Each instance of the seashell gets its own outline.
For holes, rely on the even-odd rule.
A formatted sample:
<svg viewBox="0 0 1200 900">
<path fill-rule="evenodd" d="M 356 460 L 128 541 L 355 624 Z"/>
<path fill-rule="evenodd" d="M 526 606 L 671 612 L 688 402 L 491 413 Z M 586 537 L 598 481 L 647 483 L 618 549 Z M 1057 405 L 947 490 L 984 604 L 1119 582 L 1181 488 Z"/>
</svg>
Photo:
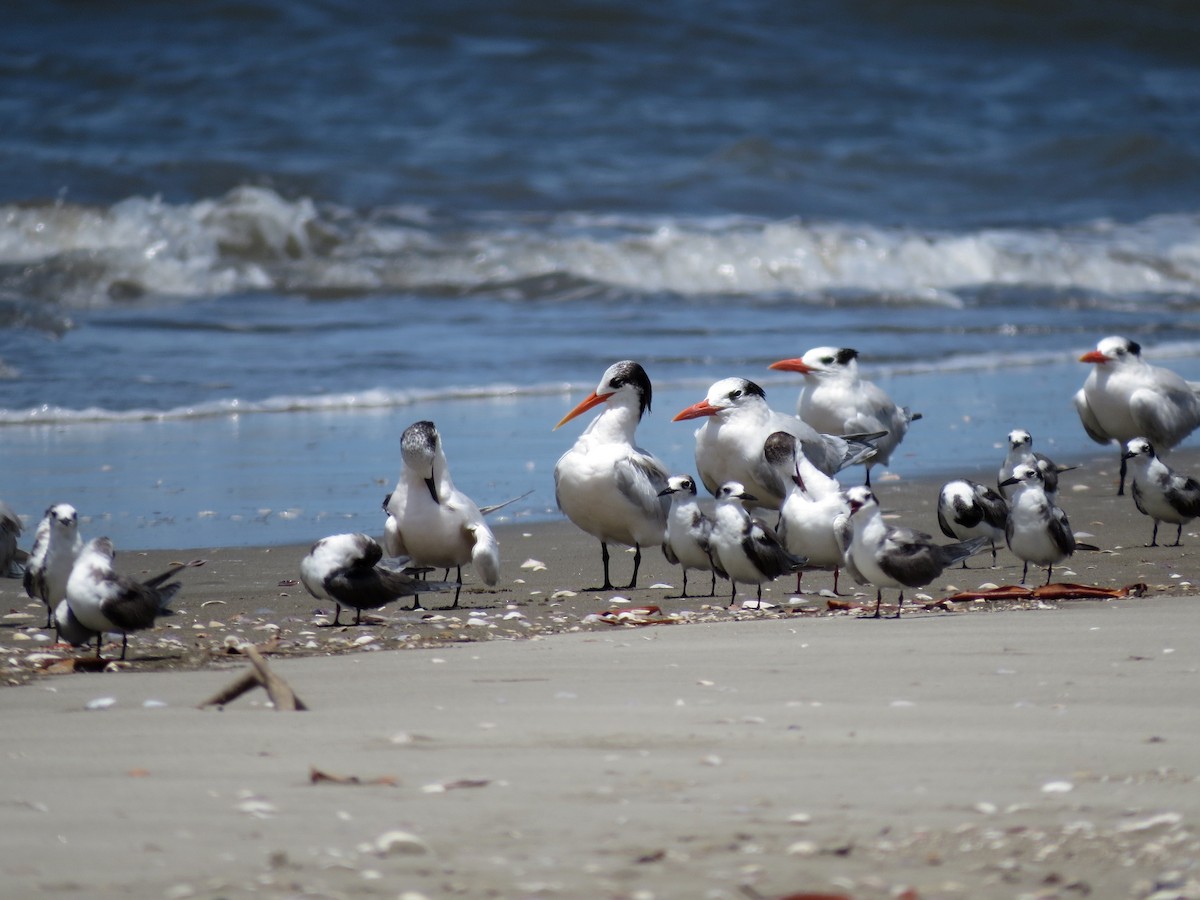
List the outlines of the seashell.
<svg viewBox="0 0 1200 900">
<path fill-rule="evenodd" d="M 381 856 L 404 855 L 422 855 L 430 852 L 429 846 L 418 836 L 406 831 L 395 830 L 386 832 L 376 839 L 375 846 L 376 852 Z"/>
</svg>

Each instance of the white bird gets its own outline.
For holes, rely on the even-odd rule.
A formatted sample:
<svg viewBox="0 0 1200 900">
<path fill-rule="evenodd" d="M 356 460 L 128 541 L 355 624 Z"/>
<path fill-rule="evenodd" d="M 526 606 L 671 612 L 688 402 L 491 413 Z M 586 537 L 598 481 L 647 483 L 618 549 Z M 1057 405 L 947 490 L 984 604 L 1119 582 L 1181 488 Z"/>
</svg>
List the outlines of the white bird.
<svg viewBox="0 0 1200 900">
<path fill-rule="evenodd" d="M 998 471 L 997 485 L 1011 477 L 1019 465 L 1036 465 L 1043 475 L 1047 493 L 1052 499 L 1057 495 L 1059 474 L 1076 469 L 1078 466 L 1060 466 L 1044 454 L 1032 450 L 1033 437 L 1027 430 L 1017 429 L 1009 432 L 1008 441 L 1009 447 L 1004 460 Z M 1013 492 L 1012 486 L 1008 488 L 1001 488 L 1001 494 L 1007 500 Z"/>
<path fill-rule="evenodd" d="M 1009 503 L 1009 514 L 1006 526 L 1006 539 L 1010 550 L 1024 563 L 1021 583 L 1025 584 L 1029 563 L 1047 566 L 1046 585 L 1051 580 L 1053 565 L 1068 559 L 1076 550 L 1078 545 L 1070 526 L 1067 515 L 1046 493 L 1043 474 L 1035 465 L 1021 465 L 1001 486 L 1016 486 L 1015 491 Z"/>
<path fill-rule="evenodd" d="M 762 584 L 785 574 L 798 571 L 808 562 L 803 558 L 789 553 L 770 526 L 747 513 L 745 503 L 755 503 L 757 498 L 747 492 L 739 482 L 727 482 L 717 490 L 712 541 L 713 556 L 732 582 L 730 606 L 736 601 L 737 582 L 757 585 L 757 597 L 760 607 L 762 599 Z"/>
<path fill-rule="evenodd" d="M 97 636 L 97 658 L 101 655 L 102 636 L 108 631 L 122 634 L 121 661 L 126 658 L 128 633 L 153 627 L 158 617 L 172 614 L 167 605 L 181 587 L 181 582 L 164 583 L 183 568 L 203 563 L 199 561 L 174 567 L 144 582 L 139 582 L 114 570 L 113 561 L 115 554 L 112 542 L 106 536 L 87 541 L 78 555 L 67 583 L 66 602 L 82 633 L 89 632 Z"/>
<path fill-rule="evenodd" d="M 874 617 L 879 619 L 883 586 L 900 590 L 896 618 L 900 617 L 904 589 L 926 586 L 940 576 L 945 569 L 971 556 L 988 544 L 988 537 L 978 537 L 949 545 L 937 545 L 930 535 L 916 530 L 887 524 L 882 517 L 876 496 L 865 485 L 848 489 L 847 495 L 851 510 L 850 521 L 853 533 L 846 556 L 863 581 L 877 587 L 877 599 Z"/>
<path fill-rule="evenodd" d="M 771 434 L 764 445 L 764 457 L 790 485 L 782 506 L 776 532 L 788 551 L 809 560 L 805 569 L 833 570 L 833 590 L 836 595 L 845 548 L 843 538 L 837 527 L 838 518 L 849 515 L 850 508 L 840 484 L 835 478 L 819 472 L 801 451 L 795 437 L 783 431 Z M 797 583 L 798 593 L 803 572 L 799 572 Z"/>
<path fill-rule="evenodd" d="M 986 537 L 991 545 L 993 568 L 997 558 L 997 543 L 1005 540 L 1008 506 L 1004 496 L 990 487 L 968 479 L 959 479 L 945 483 L 940 490 L 937 505 L 937 517 L 942 533 L 955 540 L 965 540 L 981 536 Z M 967 568 L 965 558 L 962 565 Z"/>
<path fill-rule="evenodd" d="M 635 444 L 635 431 L 643 415 L 651 409 L 652 385 L 644 369 L 639 363 L 627 360 L 608 366 L 595 390 L 557 423 L 555 429 L 597 406 L 604 406 L 575 442 L 557 461 L 554 472 L 556 504 L 572 523 L 600 541 L 605 582 L 598 590 L 611 590 L 608 543 L 635 547 L 633 574 L 628 587 L 636 587 L 642 547 L 663 544 L 670 501 L 660 493 L 668 486 L 669 471 L 655 456 Z"/>
<path fill-rule="evenodd" d="M 37 528 L 27 564 L 23 582 L 26 593 L 31 598 L 41 600 L 47 607 L 47 628 L 53 624 L 53 613 L 56 606 L 66 597 L 68 581 L 75 561 L 83 546 L 78 530 L 78 515 L 74 507 L 64 503 L 49 506 Z"/>
<path fill-rule="evenodd" d="M 388 556 L 409 558 L 414 566 L 457 570 L 456 589 L 452 608 L 457 608 L 462 585 L 462 565 L 471 564 L 484 583 L 490 586 L 497 584 L 500 576 L 499 544 L 476 503 L 453 484 L 439 434 L 433 422 L 424 420 L 408 425 L 401 437 L 402 466 L 397 485 L 384 503 L 390 516 L 385 528 L 384 544 Z"/>
<path fill-rule="evenodd" d="M 0 577 L 13 577 L 19 570 L 17 564 L 20 554 L 18 547 L 18 539 L 23 531 L 23 527 L 19 517 L 8 504 L 0 500 Z"/>
<path fill-rule="evenodd" d="M 659 492 L 659 496 L 669 496 L 671 501 L 663 546 L 664 555 L 670 563 L 681 566 L 683 582 L 680 598 L 687 597 L 687 573 L 689 569 L 712 572 L 712 580 L 709 597 L 714 596 L 717 576 L 727 577 L 714 560 L 711 545 L 711 538 L 714 522 L 701 508 L 697 500 L 697 489 L 694 479 L 689 475 L 678 475 L 668 478 L 668 486 Z"/>
<path fill-rule="evenodd" d="M 856 350 L 851 348 L 817 347 L 807 351 L 800 358 L 780 360 L 768 366 L 773 370 L 798 372 L 804 375 L 805 385 L 798 402 L 798 416 L 819 432 L 837 435 L 849 435 L 884 432 L 873 444 L 877 454 L 865 460 L 866 484 L 870 485 L 871 468 L 876 465 L 887 466 L 893 453 L 904 438 L 911 422 L 921 418 L 921 414 L 897 405 L 881 387 L 859 375 Z"/>
<path fill-rule="evenodd" d="M 1200 516 L 1200 483 L 1194 478 L 1178 474 L 1158 458 L 1151 442 L 1140 437 L 1128 442 L 1124 458 L 1129 463 L 1132 475 L 1131 492 L 1137 509 L 1154 520 L 1151 546 L 1157 546 L 1157 532 L 1160 521 L 1177 524 L 1177 537 L 1173 546 L 1180 546 L 1183 525 Z"/>
<path fill-rule="evenodd" d="M 789 486 L 763 457 L 765 440 L 776 431 L 789 432 L 799 441 L 804 454 L 820 472 L 831 476 L 846 466 L 868 459 L 876 451 L 867 441 L 879 438 L 879 434 L 848 437 L 821 434 L 799 418 L 774 411 L 768 406 L 763 388 L 744 378 L 732 377 L 713 383 L 705 399 L 682 410 L 673 419 L 679 421 L 705 417 L 705 421 L 696 431 L 695 459 L 700 478 L 708 490 L 715 495 L 722 484 L 731 480 L 743 484 L 747 492 L 756 497 L 755 505 L 776 510 L 780 509 Z"/>
<path fill-rule="evenodd" d="M 74 646 L 82 646 L 88 644 L 92 640 L 101 638 L 100 632 L 94 631 L 83 626 L 75 616 L 67 600 L 63 599 L 58 604 L 53 612 L 54 624 L 59 640 L 66 642 Z"/>
<path fill-rule="evenodd" d="M 1115 440 L 1120 443 L 1122 456 L 1118 494 L 1123 494 L 1126 474 L 1123 444 L 1137 437 L 1148 439 L 1160 454 L 1166 454 L 1200 425 L 1200 384 L 1187 381 L 1171 370 L 1149 364 L 1142 360 L 1140 344 L 1123 337 L 1112 336 L 1101 339 L 1096 349 L 1081 356 L 1079 361 L 1094 364 L 1083 386 L 1074 396 L 1074 403 L 1086 433 L 1097 443 L 1108 444 Z"/>
<path fill-rule="evenodd" d="M 421 592 L 447 589 L 448 584 L 424 581 L 416 577 L 416 572 L 382 565 L 383 549 L 373 538 L 361 532 L 328 536 L 317 541 L 300 562 L 301 582 L 314 598 L 333 601 L 337 607 L 333 626 L 340 625 L 340 613 L 343 607 L 354 608 L 356 625 L 360 624 L 362 610 L 379 608 L 405 595 L 414 595 L 413 609 L 419 608 L 417 595 Z"/>
</svg>

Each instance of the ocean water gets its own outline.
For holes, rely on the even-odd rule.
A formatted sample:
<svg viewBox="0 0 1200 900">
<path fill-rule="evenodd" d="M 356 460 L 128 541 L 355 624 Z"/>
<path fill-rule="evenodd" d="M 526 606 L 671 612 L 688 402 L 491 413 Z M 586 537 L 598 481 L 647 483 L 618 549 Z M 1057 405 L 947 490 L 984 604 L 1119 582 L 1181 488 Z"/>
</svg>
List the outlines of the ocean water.
<svg viewBox="0 0 1200 900">
<path fill-rule="evenodd" d="M 551 469 L 584 423 L 550 429 L 616 359 L 640 359 L 655 383 L 654 405 L 638 436 L 676 471 L 692 470 L 692 424 L 669 419 L 727 374 L 758 379 L 776 407 L 794 409 L 800 381 L 766 370 L 770 362 L 821 344 L 857 347 L 864 372 L 923 415 L 890 465 L 896 477 L 949 474 L 998 465 L 1006 432 L 1020 426 L 1060 462 L 1095 454 L 1069 403 L 1087 371 L 1076 357 L 1107 333 L 1141 340 L 1148 356 L 1200 381 L 1200 13 L 1181 2 L 815 2 L 379 3 L 232 1 L 209 3 L 37 3 L 8 11 L 0 48 L 0 496 L 33 522 L 50 502 L 73 502 L 94 532 L 129 548 L 301 543 L 338 530 L 381 530 L 380 500 L 397 478 L 399 433 L 420 417 L 439 424 L 456 481 L 482 504 L 533 492 L 499 514 L 513 520 L 555 517 Z"/>
</svg>

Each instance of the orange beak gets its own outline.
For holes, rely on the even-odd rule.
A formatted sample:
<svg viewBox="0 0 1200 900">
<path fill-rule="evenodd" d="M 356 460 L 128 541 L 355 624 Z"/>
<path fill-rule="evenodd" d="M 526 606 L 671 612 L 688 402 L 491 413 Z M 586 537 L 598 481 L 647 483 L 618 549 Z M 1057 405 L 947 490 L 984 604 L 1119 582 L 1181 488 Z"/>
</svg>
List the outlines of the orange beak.
<svg viewBox="0 0 1200 900">
<path fill-rule="evenodd" d="M 552 430 L 556 430 L 569 421 L 608 400 L 614 394 L 599 395 L 593 392 L 581 402 L 557 423 Z"/>
<path fill-rule="evenodd" d="M 1079 359 L 1080 362 L 1088 363 L 1101 364 L 1106 363 L 1110 361 L 1108 357 L 1096 350 L 1084 354 Z"/>
<path fill-rule="evenodd" d="M 768 368 L 772 370 L 776 370 L 798 372 L 804 374 L 810 373 L 813 370 L 799 358 L 782 360 L 772 363 Z"/>
<path fill-rule="evenodd" d="M 681 411 L 673 417 L 672 421 L 680 421 L 714 415 L 721 411 L 721 408 L 709 404 L 707 400 L 703 400 L 688 407 Z"/>
</svg>

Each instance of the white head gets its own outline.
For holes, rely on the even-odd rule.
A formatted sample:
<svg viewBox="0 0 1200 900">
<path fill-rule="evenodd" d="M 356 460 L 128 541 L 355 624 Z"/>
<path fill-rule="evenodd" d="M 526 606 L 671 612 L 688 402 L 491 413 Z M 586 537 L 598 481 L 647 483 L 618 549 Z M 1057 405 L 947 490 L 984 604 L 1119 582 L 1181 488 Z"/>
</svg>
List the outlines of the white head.
<svg viewBox="0 0 1200 900">
<path fill-rule="evenodd" d="M 678 421 L 716 415 L 754 404 L 765 404 L 765 393 L 759 385 L 746 379 L 738 377 L 729 377 L 714 383 L 710 388 L 705 399 L 684 409 L 675 416 L 673 421 Z"/>
<path fill-rule="evenodd" d="M 1045 485 L 1043 473 L 1036 465 L 1021 464 L 1015 468 L 1011 477 L 1002 482 L 999 486 L 1003 487 L 1016 485 L 1020 488 L 1036 487 L 1044 490 Z"/>
<path fill-rule="evenodd" d="M 1101 365 L 1108 364 L 1122 364 L 1134 361 L 1140 361 L 1141 346 L 1136 342 L 1120 336 L 1109 336 L 1099 341 L 1095 350 L 1087 353 L 1080 357 L 1080 361 Z"/>
<path fill-rule="evenodd" d="M 69 537 L 76 533 L 78 524 L 77 510 L 69 504 L 61 503 L 52 506 L 47 509 L 45 515 L 45 520 L 49 522 L 52 531 L 58 534 Z"/>
<path fill-rule="evenodd" d="M 689 475 L 675 475 L 668 478 L 668 486 L 659 492 L 659 496 L 678 495 L 685 497 L 695 497 L 697 493 L 697 488 L 694 479 Z"/>
<path fill-rule="evenodd" d="M 652 399 L 652 386 L 648 375 L 640 364 L 631 360 L 624 360 L 613 364 L 606 369 L 596 389 L 557 423 L 555 429 L 585 412 L 595 407 L 618 398 L 628 398 L 631 405 L 636 405 L 639 421 L 644 414 L 651 409 Z"/>
<path fill-rule="evenodd" d="M 742 505 L 744 501 L 753 502 L 758 501 L 756 497 L 748 493 L 740 482 L 730 481 L 721 485 L 716 494 L 716 499 L 718 503 Z"/>
<path fill-rule="evenodd" d="M 801 358 L 776 361 L 769 368 L 774 370 L 793 371 L 817 378 L 853 376 L 857 374 L 857 361 L 858 351 L 852 348 L 818 347 L 806 351 Z"/>
<path fill-rule="evenodd" d="M 1032 437 L 1029 432 L 1021 429 L 1011 431 L 1008 435 L 1008 439 L 1011 450 L 1018 450 L 1023 447 L 1027 448 L 1031 448 L 1032 442 Z"/>
<path fill-rule="evenodd" d="M 1127 460 L 1137 464 L 1146 464 L 1157 458 L 1154 448 L 1150 441 L 1142 437 L 1138 437 L 1128 441 L 1123 455 L 1123 460 Z"/>
<path fill-rule="evenodd" d="M 871 511 L 878 508 L 878 501 L 871 489 L 863 485 L 850 488 L 846 492 L 846 498 L 850 508 L 851 516 L 858 514 L 863 510 Z"/>
</svg>

